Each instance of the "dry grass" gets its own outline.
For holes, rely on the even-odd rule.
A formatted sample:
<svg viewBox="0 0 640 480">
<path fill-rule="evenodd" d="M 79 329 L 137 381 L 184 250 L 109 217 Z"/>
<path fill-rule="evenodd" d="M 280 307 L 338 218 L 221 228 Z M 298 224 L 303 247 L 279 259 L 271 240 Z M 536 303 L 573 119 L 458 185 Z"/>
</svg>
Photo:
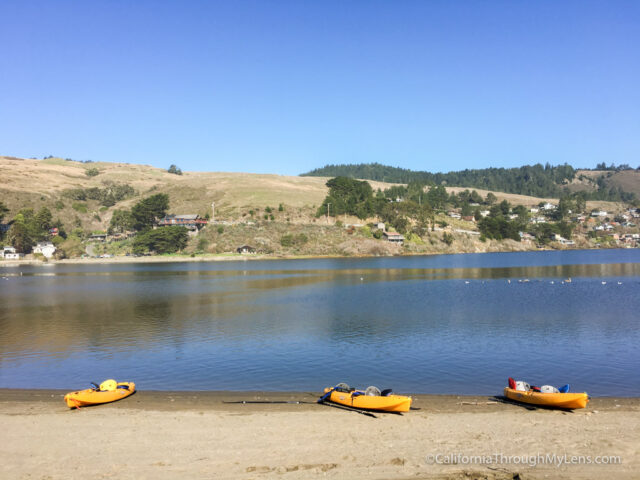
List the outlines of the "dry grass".
<svg viewBox="0 0 640 480">
<path fill-rule="evenodd" d="M 209 172 L 186 172 L 181 176 L 170 174 L 162 169 L 145 165 L 97 162 L 88 164 L 56 158 L 44 160 L 20 159 L 13 157 L 0 157 L 2 180 L 0 184 L 0 198 L 10 209 L 10 215 L 26 205 L 35 208 L 46 206 L 65 223 L 81 222 L 86 231 L 105 229 L 115 208 L 128 208 L 144 196 L 161 192 L 170 194 L 170 209 L 172 213 L 196 213 L 203 216 L 211 211 L 211 203 L 215 202 L 216 219 L 237 220 L 250 218 L 249 212 L 253 211 L 256 219 L 262 220 L 266 208 L 271 207 L 276 221 L 291 224 L 307 224 L 317 222 L 313 216 L 327 193 L 326 178 L 285 176 L 264 174 Z M 138 195 L 102 212 L 97 202 L 87 201 L 88 214 L 80 214 L 71 208 L 71 201 L 62 197 L 63 190 L 74 188 L 101 187 L 105 181 L 129 184 L 137 190 Z M 611 177 L 626 190 L 640 192 L 640 172 L 619 172 Z M 535 205 L 548 199 L 493 192 L 500 201 L 505 199 L 514 204 Z M 623 206 L 605 202 L 589 202 L 588 207 L 619 211 Z M 374 190 L 387 188 L 393 184 L 370 181 Z M 89 178 L 85 172 L 90 168 L 97 168 L 101 174 Z M 340 218 L 344 223 L 363 223 L 352 217 Z M 62 200 L 65 206 L 58 211 L 53 208 L 56 200 Z M 447 187 L 448 191 L 459 192 L 465 188 Z M 480 195 L 486 196 L 489 191 L 476 189 Z M 284 205 L 284 212 L 278 212 L 279 204 Z M 585 172 L 591 175 L 598 172 Z"/>
</svg>

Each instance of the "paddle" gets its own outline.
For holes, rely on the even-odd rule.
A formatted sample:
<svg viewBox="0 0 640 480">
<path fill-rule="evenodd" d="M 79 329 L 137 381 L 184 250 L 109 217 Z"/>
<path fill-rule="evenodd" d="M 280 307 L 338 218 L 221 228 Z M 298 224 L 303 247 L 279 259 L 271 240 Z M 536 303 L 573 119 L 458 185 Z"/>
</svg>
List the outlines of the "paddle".
<svg viewBox="0 0 640 480">
<path fill-rule="evenodd" d="M 330 396 L 333 391 L 335 391 L 336 387 L 332 387 L 327 393 L 320 397 L 317 401 L 317 403 L 322 403 Z"/>
<path fill-rule="evenodd" d="M 378 418 L 376 415 L 370 412 L 354 408 L 333 403 L 334 402 L 317 402 L 322 405 L 331 407 L 359 413 L 363 415 L 372 417 L 373 418 Z"/>
<path fill-rule="evenodd" d="M 312 404 L 316 402 L 296 401 L 253 401 L 241 400 L 239 401 L 223 401 L 222 404 Z"/>
</svg>

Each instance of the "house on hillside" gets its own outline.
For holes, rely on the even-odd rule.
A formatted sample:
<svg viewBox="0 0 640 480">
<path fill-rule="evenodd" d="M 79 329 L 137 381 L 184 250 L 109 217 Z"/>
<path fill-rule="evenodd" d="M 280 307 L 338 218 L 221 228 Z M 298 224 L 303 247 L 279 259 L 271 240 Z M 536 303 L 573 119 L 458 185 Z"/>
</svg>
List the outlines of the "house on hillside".
<svg viewBox="0 0 640 480">
<path fill-rule="evenodd" d="M 248 245 L 244 245 L 242 246 L 237 248 L 237 253 L 242 254 L 254 254 L 256 253 L 256 249 L 255 248 Z"/>
<path fill-rule="evenodd" d="M 93 233 L 95 234 L 91 234 L 88 240 L 92 242 L 105 242 L 107 239 L 107 234 L 105 233 Z"/>
<path fill-rule="evenodd" d="M 393 243 L 397 243 L 401 245 L 402 245 L 404 241 L 404 236 L 396 232 L 383 232 L 383 237 L 388 241 Z"/>
<path fill-rule="evenodd" d="M 187 214 L 185 215 L 168 215 L 163 218 L 159 221 L 157 225 L 162 227 L 165 226 L 183 226 L 192 231 L 196 231 L 201 229 L 205 225 L 209 222 L 208 221 L 196 214 Z"/>
<path fill-rule="evenodd" d="M 2 256 L 5 260 L 18 260 L 24 257 L 24 253 L 18 253 L 14 247 L 10 246 L 5 246 L 2 250 L 1 252 Z"/>
<path fill-rule="evenodd" d="M 40 253 L 46 258 L 51 258 L 55 252 L 56 248 L 52 242 L 39 242 L 33 249 L 33 253 Z"/>
<path fill-rule="evenodd" d="M 553 234 L 552 236 L 552 240 L 553 240 L 560 243 L 560 244 L 570 246 L 575 245 L 575 242 L 567 239 L 558 234 Z"/>
</svg>

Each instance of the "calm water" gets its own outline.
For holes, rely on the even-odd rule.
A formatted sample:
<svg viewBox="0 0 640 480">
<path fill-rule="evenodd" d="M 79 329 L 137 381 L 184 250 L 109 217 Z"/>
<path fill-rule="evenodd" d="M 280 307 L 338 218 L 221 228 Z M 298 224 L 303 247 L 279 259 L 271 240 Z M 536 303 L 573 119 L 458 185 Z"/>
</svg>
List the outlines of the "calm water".
<svg viewBox="0 0 640 480">
<path fill-rule="evenodd" d="M 621 250 L 515 253 L 388 258 L 117 265 L 81 265 L 0 268 L 0 385 L 0 387 L 71 389 L 108 378 L 135 381 L 141 389 L 182 390 L 286 390 L 315 391 L 341 381 L 364 387 L 371 384 L 401 392 L 485 394 L 500 393 L 509 375 L 536 384 L 570 384 L 593 395 L 640 395 L 640 250 Z"/>
</svg>

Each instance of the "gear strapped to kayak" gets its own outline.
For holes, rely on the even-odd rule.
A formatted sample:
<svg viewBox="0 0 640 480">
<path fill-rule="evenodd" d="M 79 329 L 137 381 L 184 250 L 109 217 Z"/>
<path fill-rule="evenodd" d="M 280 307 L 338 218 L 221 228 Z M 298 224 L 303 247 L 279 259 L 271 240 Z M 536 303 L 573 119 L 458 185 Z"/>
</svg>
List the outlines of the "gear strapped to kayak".
<svg viewBox="0 0 640 480">
<path fill-rule="evenodd" d="M 347 383 L 340 383 L 332 388 L 325 388 L 323 396 L 318 400 L 318 404 L 328 401 L 338 404 L 360 409 L 393 412 L 406 412 L 410 410 L 412 399 L 411 397 L 398 395 L 393 394 L 391 389 L 381 390 L 374 386 L 370 386 L 363 391 L 352 388 Z"/>
<path fill-rule="evenodd" d="M 569 409 L 574 409 L 585 408 L 589 400 L 589 396 L 586 392 L 576 393 L 569 393 L 570 388 L 569 384 L 563 386 L 559 388 L 549 385 L 543 385 L 539 387 L 531 385 L 523 381 L 516 381 L 512 378 L 508 378 L 508 386 L 504 390 L 504 394 L 507 399 L 539 406 Z"/>
<path fill-rule="evenodd" d="M 66 404 L 71 408 L 78 408 L 86 406 L 96 405 L 116 401 L 127 397 L 131 395 L 135 392 L 135 383 L 131 382 L 117 382 L 111 378 L 99 384 L 91 381 L 92 388 L 68 393 L 64 397 Z"/>
</svg>

